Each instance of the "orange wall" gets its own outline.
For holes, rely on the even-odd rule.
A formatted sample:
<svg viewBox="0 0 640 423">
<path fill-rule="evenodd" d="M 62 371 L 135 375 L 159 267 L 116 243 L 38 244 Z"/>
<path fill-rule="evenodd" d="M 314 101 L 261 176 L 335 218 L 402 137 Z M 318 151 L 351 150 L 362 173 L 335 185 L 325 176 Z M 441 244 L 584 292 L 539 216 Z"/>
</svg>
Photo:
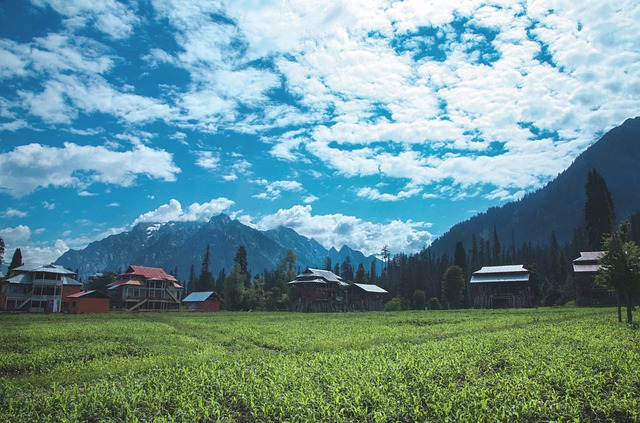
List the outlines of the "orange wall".
<svg viewBox="0 0 640 423">
<path fill-rule="evenodd" d="M 107 313 L 109 310 L 109 298 L 78 298 L 74 299 L 70 298 L 67 300 L 70 301 L 69 306 L 69 312 L 76 314 L 101 313 Z"/>
</svg>

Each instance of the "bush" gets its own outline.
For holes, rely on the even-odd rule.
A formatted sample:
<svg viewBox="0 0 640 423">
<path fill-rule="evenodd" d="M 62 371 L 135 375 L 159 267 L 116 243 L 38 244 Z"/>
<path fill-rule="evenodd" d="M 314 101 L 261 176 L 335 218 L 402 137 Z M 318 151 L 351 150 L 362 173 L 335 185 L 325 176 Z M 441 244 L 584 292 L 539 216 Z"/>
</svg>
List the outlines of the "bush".
<svg viewBox="0 0 640 423">
<path fill-rule="evenodd" d="M 384 309 L 386 311 L 399 311 L 402 309 L 400 297 L 397 296 L 385 304 Z"/>
<path fill-rule="evenodd" d="M 442 308 L 442 306 L 438 298 L 434 297 L 433 297 L 429 299 L 427 303 L 427 308 L 430 310 L 441 310 Z"/>
</svg>

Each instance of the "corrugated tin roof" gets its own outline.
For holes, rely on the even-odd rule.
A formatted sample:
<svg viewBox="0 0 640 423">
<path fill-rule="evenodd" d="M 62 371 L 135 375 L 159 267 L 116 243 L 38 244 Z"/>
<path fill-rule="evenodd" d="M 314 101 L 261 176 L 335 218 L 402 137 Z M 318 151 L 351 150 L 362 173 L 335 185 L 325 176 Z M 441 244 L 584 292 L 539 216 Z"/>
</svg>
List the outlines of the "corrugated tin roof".
<svg viewBox="0 0 640 423">
<path fill-rule="evenodd" d="M 300 284 L 311 283 L 326 284 L 330 283 L 326 279 L 316 278 L 314 279 L 300 280 L 296 280 L 288 282 L 288 284 Z M 335 283 L 342 287 L 347 287 L 350 285 L 349 284 L 340 280 L 336 281 L 331 281 L 331 283 Z"/>
<path fill-rule="evenodd" d="M 344 280 L 331 271 L 318 269 L 308 268 L 301 274 L 297 276 L 297 279 L 305 277 L 314 276 L 326 279 L 327 281 L 334 282 L 339 282 Z"/>
<path fill-rule="evenodd" d="M 7 282 L 15 284 L 29 284 L 31 283 L 31 279 L 30 275 L 25 273 L 21 273 L 21 274 L 14 275 L 14 276 L 6 280 Z"/>
<path fill-rule="evenodd" d="M 60 280 L 52 279 L 37 279 L 39 285 L 56 285 L 60 282 L 62 285 L 75 286 L 82 286 L 82 283 L 68 276 L 62 276 Z M 10 283 L 15 284 L 33 284 L 34 282 L 32 276 L 33 271 L 28 273 L 20 273 L 6 280 Z"/>
<path fill-rule="evenodd" d="M 387 294 L 388 292 L 382 288 L 374 284 L 364 284 L 354 283 L 353 285 L 358 287 L 362 289 L 367 292 L 374 293 Z"/>
<path fill-rule="evenodd" d="M 87 291 L 81 291 L 77 293 L 73 294 L 67 296 L 67 298 L 74 298 L 89 297 L 106 298 L 110 298 L 105 294 L 101 292 L 94 290 L 89 290 Z"/>
<path fill-rule="evenodd" d="M 597 264 L 575 264 L 574 263 L 573 268 L 574 273 L 596 273 L 601 267 L 601 265 Z"/>
<path fill-rule="evenodd" d="M 75 272 L 69 270 L 63 267 L 63 266 L 51 264 L 47 265 L 35 264 L 25 264 L 22 266 L 18 267 L 12 270 L 19 272 L 45 272 L 58 274 L 75 275 Z"/>
<path fill-rule="evenodd" d="M 80 282 L 72 278 L 67 276 L 63 276 L 62 279 L 63 285 L 80 286 L 84 285 Z"/>
<path fill-rule="evenodd" d="M 186 297 L 181 301 L 185 302 L 202 302 L 207 300 L 216 292 L 212 291 L 206 291 L 204 292 L 193 292 Z"/>
<path fill-rule="evenodd" d="M 575 262 L 573 263 L 584 261 L 596 261 L 602 257 L 605 253 L 604 251 L 592 251 L 590 252 L 580 252 L 580 257 L 572 261 Z"/>
<path fill-rule="evenodd" d="M 471 279 L 470 283 L 498 283 L 521 282 L 527 282 L 529 279 L 529 273 L 525 274 L 506 274 L 478 275 L 474 274 Z"/>
<path fill-rule="evenodd" d="M 523 272 L 530 273 L 523 265 L 504 265 L 502 266 L 484 266 L 479 270 L 473 273 L 473 275 L 488 274 L 515 273 Z"/>
</svg>

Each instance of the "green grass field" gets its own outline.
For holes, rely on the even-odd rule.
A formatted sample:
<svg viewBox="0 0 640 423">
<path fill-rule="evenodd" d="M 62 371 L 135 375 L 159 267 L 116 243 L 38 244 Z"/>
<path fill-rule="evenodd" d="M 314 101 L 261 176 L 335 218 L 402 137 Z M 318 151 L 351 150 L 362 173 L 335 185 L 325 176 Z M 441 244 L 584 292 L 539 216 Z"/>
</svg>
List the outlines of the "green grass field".
<svg viewBox="0 0 640 423">
<path fill-rule="evenodd" d="M 318 314 L 270 313 L 154 313 L 91 315 L 0 315 L 0 421 L 12 422 L 115 421 L 228 421 L 251 422 L 295 421 L 355 422 L 468 421 L 595 421 L 640 422 L 640 330 L 618 323 L 614 308 L 542 308 L 525 310 L 485 310 Z"/>
</svg>

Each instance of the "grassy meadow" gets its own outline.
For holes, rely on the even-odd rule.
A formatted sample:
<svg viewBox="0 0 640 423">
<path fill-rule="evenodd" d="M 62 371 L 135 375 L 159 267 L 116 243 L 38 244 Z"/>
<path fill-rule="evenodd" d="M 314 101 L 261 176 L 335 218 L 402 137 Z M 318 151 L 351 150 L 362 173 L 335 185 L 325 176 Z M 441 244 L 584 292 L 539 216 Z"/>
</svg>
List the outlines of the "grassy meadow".
<svg viewBox="0 0 640 423">
<path fill-rule="evenodd" d="M 154 313 L 87 315 L 0 315 L 0 422 L 151 421 L 328 422 L 563 421 L 593 421 L 640 422 L 640 330 L 618 322 L 615 308 L 541 308 L 522 310 L 484 310 L 317 314 L 279 313 Z"/>
</svg>

